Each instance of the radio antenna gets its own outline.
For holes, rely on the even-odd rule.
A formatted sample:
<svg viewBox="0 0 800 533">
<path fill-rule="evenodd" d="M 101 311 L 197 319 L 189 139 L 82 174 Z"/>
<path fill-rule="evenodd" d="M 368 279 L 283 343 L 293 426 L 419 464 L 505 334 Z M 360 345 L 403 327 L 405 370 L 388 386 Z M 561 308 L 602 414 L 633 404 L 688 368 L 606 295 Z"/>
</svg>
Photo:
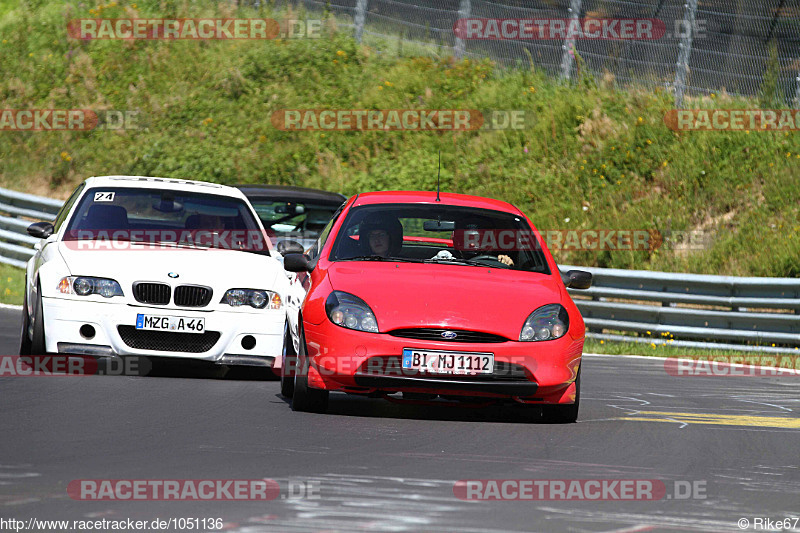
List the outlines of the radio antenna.
<svg viewBox="0 0 800 533">
<path fill-rule="evenodd" d="M 436 202 L 440 202 L 439 192 L 440 190 L 440 183 L 441 161 L 441 150 L 439 150 L 438 168 L 437 177 L 437 193 Z"/>
</svg>

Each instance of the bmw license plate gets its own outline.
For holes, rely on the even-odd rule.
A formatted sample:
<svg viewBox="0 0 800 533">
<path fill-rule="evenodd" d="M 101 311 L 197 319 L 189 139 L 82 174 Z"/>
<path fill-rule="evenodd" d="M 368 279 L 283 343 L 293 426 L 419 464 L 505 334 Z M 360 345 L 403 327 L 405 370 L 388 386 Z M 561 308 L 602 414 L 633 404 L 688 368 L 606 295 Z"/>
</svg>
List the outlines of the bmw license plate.
<svg viewBox="0 0 800 533">
<path fill-rule="evenodd" d="M 190 333 L 203 333 L 205 326 L 205 318 L 200 318 L 178 317 L 157 315 L 137 314 L 136 325 L 136 330 L 143 330 L 166 331 Z"/>
<path fill-rule="evenodd" d="M 494 361 L 494 354 L 490 353 L 460 352 L 452 352 L 432 350 L 423 350 L 404 348 L 402 365 L 403 369 L 415 370 L 433 374 L 469 375 L 488 374 L 493 373 Z"/>
</svg>

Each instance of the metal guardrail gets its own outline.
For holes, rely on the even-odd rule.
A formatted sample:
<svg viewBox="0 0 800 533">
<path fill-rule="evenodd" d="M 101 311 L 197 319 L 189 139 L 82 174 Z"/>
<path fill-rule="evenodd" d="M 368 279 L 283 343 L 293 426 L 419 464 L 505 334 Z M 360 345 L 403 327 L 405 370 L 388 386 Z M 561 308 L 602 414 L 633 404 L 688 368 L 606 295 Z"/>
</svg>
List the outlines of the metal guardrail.
<svg viewBox="0 0 800 533">
<path fill-rule="evenodd" d="M 568 289 L 586 322 L 588 338 L 664 344 L 682 347 L 712 348 L 781 353 L 800 353 L 800 278 L 737 277 L 565 266 L 561 270 L 575 269 L 586 270 L 593 274 L 592 288 L 584 290 Z"/>
<path fill-rule="evenodd" d="M 27 234 L 27 227 L 34 221 L 53 221 L 56 214 L 62 205 L 61 201 L 45 197 L 37 196 L 0 188 L 0 262 L 23 268 L 28 260 L 34 253 L 33 246 L 39 240 Z"/>
<path fill-rule="evenodd" d="M 562 265 L 561 270 L 578 269 L 593 273 L 592 287 L 585 290 L 569 289 L 584 318 L 588 330 L 587 337 L 612 341 L 622 340 L 679 346 L 782 353 L 800 353 L 800 278 L 734 277 L 581 267 Z M 24 268 L 26 261 L 34 254 L 33 245 L 39 240 L 28 235 L 26 229 L 32 221 L 53 220 L 63 202 L 53 199 L 21 193 L 0 188 L 0 262 Z"/>
</svg>

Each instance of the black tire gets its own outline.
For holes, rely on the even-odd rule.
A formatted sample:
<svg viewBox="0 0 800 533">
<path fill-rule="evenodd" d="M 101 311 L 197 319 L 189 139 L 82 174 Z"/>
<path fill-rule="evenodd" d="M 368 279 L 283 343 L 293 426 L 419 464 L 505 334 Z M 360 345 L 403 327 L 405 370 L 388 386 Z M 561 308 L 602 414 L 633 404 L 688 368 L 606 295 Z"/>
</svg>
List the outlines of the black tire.
<svg viewBox="0 0 800 533">
<path fill-rule="evenodd" d="M 47 355 L 46 348 L 42 298 L 41 293 L 41 286 L 37 281 L 37 292 L 34 307 L 33 328 L 33 332 L 31 340 L 31 355 Z"/>
<path fill-rule="evenodd" d="M 308 387 L 308 371 L 309 365 L 304 335 L 301 324 L 300 334 L 299 353 L 297 359 L 300 366 L 296 369 L 294 380 L 294 389 L 292 399 L 292 410 L 301 412 L 324 413 L 328 410 L 329 391 L 316 389 Z"/>
<path fill-rule="evenodd" d="M 297 363 L 296 355 L 289 331 L 287 322 L 284 332 L 284 344 L 282 354 L 280 377 L 280 390 L 282 395 L 287 398 L 292 398 L 294 391 L 294 378 L 289 371 L 289 368 L 295 368 Z"/>
<path fill-rule="evenodd" d="M 542 421 L 546 423 L 555 424 L 575 423 L 577 421 L 579 409 L 580 393 L 581 370 L 580 367 L 576 380 L 576 395 L 574 404 L 562 405 L 542 405 Z"/>
<path fill-rule="evenodd" d="M 32 345 L 29 334 L 30 318 L 28 314 L 27 293 L 27 279 L 25 285 L 23 301 L 21 332 L 19 355 L 24 356 L 32 355 Z"/>
</svg>

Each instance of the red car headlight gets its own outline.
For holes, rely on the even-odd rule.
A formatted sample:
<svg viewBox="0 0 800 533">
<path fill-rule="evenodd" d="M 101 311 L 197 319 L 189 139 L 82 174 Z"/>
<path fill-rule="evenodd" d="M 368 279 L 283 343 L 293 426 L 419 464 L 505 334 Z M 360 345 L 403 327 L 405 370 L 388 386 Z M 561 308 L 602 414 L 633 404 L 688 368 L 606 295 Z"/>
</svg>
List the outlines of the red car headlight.
<svg viewBox="0 0 800 533">
<path fill-rule="evenodd" d="M 559 304 L 547 304 L 535 310 L 526 320 L 522 328 L 519 339 L 521 341 L 538 341 L 553 340 L 564 336 L 569 328 L 569 317 L 565 308 Z"/>
<path fill-rule="evenodd" d="M 325 307 L 328 318 L 335 324 L 341 327 L 362 331 L 375 333 L 379 332 L 377 321 L 373 312 L 369 306 L 361 299 L 354 295 L 341 291 L 333 291 L 327 299 Z"/>
</svg>

